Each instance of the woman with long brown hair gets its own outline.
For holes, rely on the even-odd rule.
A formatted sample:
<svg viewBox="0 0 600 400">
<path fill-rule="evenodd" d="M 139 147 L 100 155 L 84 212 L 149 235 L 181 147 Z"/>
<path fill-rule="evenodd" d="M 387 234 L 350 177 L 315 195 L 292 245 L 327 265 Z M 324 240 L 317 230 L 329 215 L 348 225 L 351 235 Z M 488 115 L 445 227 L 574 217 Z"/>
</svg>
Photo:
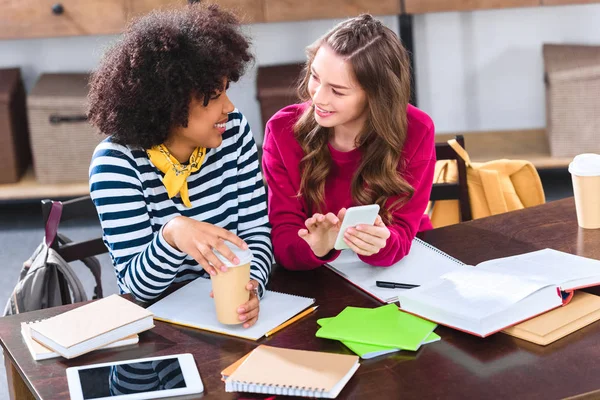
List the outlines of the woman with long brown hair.
<svg viewBox="0 0 600 400">
<path fill-rule="evenodd" d="M 333 247 L 347 207 L 359 205 L 379 204 L 380 212 L 374 225 L 359 225 L 344 232 L 344 241 L 366 263 L 377 266 L 390 266 L 408 254 L 413 239 L 418 231 L 432 228 L 429 219 L 424 213 L 430 195 L 435 163 L 434 126 L 430 116 L 408 104 L 410 93 L 410 70 L 408 56 L 396 34 L 369 15 L 365 14 L 339 24 L 308 48 L 305 74 L 299 86 L 299 93 L 304 102 L 286 107 L 273 116 L 267 124 L 263 149 L 263 170 L 269 189 L 268 210 L 276 261 L 289 269 L 311 269 L 333 260 L 340 254 Z"/>
</svg>

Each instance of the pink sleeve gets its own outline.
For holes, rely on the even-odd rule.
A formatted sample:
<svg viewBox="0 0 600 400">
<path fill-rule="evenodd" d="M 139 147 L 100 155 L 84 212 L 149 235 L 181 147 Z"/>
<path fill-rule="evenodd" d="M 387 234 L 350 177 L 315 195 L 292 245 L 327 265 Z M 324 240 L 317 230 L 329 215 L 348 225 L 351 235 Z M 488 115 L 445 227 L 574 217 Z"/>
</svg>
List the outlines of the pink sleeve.
<svg viewBox="0 0 600 400">
<path fill-rule="evenodd" d="M 366 263 L 376 266 L 391 266 L 408 254 L 413 240 L 418 230 L 429 200 L 432 186 L 435 166 L 435 148 L 434 129 L 432 125 L 425 134 L 417 152 L 419 156 L 418 160 L 410 160 L 402 175 L 414 189 L 414 195 L 407 203 L 393 213 L 393 223 L 387 226 L 391 234 L 385 247 L 378 253 L 371 256 L 358 256 Z M 397 198 L 387 200 L 391 205 Z"/>
<path fill-rule="evenodd" d="M 291 144 L 277 143 L 277 134 L 272 133 L 267 123 L 263 148 L 263 173 L 267 183 L 268 193 L 268 210 L 269 220 L 272 226 L 271 234 L 275 260 L 279 264 L 289 270 L 308 270 L 313 269 L 333 260 L 339 256 L 340 251 L 333 251 L 324 258 L 318 258 L 304 240 L 298 236 L 298 231 L 303 228 L 307 215 L 302 202 L 297 196 L 298 189 L 292 182 L 292 174 L 299 174 L 298 163 L 284 163 L 286 156 L 286 150 L 290 150 Z"/>
</svg>

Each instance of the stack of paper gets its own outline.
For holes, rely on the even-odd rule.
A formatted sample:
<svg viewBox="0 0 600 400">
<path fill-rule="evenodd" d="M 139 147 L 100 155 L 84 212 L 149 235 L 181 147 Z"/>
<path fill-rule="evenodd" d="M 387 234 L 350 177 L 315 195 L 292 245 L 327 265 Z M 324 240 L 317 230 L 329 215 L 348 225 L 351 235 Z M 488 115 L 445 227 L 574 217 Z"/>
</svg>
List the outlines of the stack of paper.
<svg viewBox="0 0 600 400">
<path fill-rule="evenodd" d="M 103 347 L 154 327 L 153 320 L 153 314 L 147 310 L 117 295 L 107 297 L 44 320 L 29 324 L 31 338 L 53 351 L 66 358 L 72 358 Z"/>
<path fill-rule="evenodd" d="M 439 336 L 432 331 L 438 326 L 431 322 L 400 311 L 395 305 L 391 304 L 374 309 L 347 307 L 336 317 L 321 319 L 317 321 L 321 328 L 316 332 L 316 337 L 339 340 L 350 349 L 364 359 L 372 358 L 381 355 L 402 350 L 417 351 L 421 345 L 441 340 Z"/>
</svg>

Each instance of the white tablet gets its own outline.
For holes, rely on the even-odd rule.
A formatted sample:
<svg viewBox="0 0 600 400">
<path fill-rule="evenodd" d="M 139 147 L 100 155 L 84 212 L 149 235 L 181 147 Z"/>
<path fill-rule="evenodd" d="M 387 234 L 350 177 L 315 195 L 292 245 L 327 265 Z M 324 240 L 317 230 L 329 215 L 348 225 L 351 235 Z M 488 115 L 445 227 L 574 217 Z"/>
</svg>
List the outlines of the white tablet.
<svg viewBox="0 0 600 400">
<path fill-rule="evenodd" d="M 345 215 L 334 246 L 335 250 L 349 249 L 348 245 L 343 240 L 345 231 L 349 228 L 360 224 L 367 225 L 373 225 L 379 212 L 380 207 L 376 203 L 371 205 L 357 206 L 348 208 Z"/>
<path fill-rule="evenodd" d="M 167 397 L 202 393 L 204 388 L 192 354 L 181 354 L 104 363 L 70 368 L 66 370 L 70 395 L 72 400 L 128 400 L 157 399 Z"/>
</svg>

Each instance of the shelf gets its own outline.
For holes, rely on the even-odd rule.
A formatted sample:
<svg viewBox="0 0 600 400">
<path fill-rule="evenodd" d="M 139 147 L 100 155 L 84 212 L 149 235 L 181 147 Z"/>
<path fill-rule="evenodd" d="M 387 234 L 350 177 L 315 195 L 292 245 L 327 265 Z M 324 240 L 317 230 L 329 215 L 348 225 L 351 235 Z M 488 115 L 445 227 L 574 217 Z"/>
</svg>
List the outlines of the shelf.
<svg viewBox="0 0 600 400">
<path fill-rule="evenodd" d="M 530 161 L 539 169 L 548 169 L 567 168 L 572 158 L 559 158 L 551 156 L 544 128 L 535 130 L 502 131 L 490 132 L 471 132 L 461 133 L 465 138 L 465 146 L 473 162 L 483 162 L 503 158 L 510 159 L 522 159 Z M 89 194 L 89 187 L 88 182 L 61 184 L 42 184 L 37 182 L 31 167 L 19 182 L 14 184 L 0 184 L 0 202 L 33 200 L 46 198 L 55 199 L 83 196 Z M 453 138 L 456 134 L 436 134 L 436 141 L 441 142 Z"/>
<path fill-rule="evenodd" d="M 569 163 L 572 161 L 572 157 L 567 158 L 551 157 L 550 150 L 545 131 L 544 129 L 536 129 L 532 130 L 499 131 L 491 132 L 474 132 L 445 134 L 436 134 L 436 141 L 441 142 L 455 137 L 456 134 L 460 134 L 464 136 L 466 149 L 470 157 L 472 162 L 482 162 L 500 159 L 519 159 L 531 161 L 537 169 L 548 169 L 567 168 Z"/>
<path fill-rule="evenodd" d="M 41 184 L 36 181 L 32 168 L 29 168 L 20 181 L 13 184 L 0 184 L 0 201 L 18 201 L 49 198 L 50 199 L 56 199 L 81 196 L 89 194 L 89 182 L 56 184 Z"/>
</svg>

